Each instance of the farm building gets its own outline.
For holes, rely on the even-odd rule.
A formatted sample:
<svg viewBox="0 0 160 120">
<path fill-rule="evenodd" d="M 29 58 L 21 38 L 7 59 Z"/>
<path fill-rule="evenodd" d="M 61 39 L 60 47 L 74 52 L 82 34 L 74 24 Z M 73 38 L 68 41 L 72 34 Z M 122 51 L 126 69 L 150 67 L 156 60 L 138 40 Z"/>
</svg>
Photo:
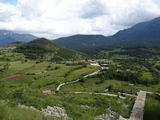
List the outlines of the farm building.
<svg viewBox="0 0 160 120">
<path fill-rule="evenodd" d="M 51 90 L 45 90 L 41 92 L 44 94 L 51 94 Z"/>
</svg>

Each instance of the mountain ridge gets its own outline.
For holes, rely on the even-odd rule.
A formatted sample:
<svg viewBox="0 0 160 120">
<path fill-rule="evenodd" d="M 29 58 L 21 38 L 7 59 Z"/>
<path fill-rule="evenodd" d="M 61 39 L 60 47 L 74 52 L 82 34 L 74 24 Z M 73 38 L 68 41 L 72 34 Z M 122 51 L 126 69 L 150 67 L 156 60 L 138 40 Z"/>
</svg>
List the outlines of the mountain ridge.
<svg viewBox="0 0 160 120">
<path fill-rule="evenodd" d="M 103 38 L 101 38 L 96 35 L 89 35 L 91 36 L 87 38 L 89 39 L 80 39 L 83 38 L 87 35 L 83 35 L 77 36 L 76 34 L 77 38 L 76 39 L 79 40 L 76 45 L 75 43 L 75 36 L 71 36 L 63 38 L 61 38 L 53 40 L 53 41 L 55 44 L 63 46 L 67 48 L 74 49 L 74 50 L 86 53 L 94 53 L 96 50 L 97 49 L 112 47 L 119 47 L 123 48 L 128 47 L 160 47 L 160 17 L 148 21 L 139 23 L 127 29 L 121 30 L 119 31 L 115 34 L 111 36 L 103 36 Z M 87 44 L 86 45 L 86 46 L 83 45 Z M 92 37 L 92 42 L 91 40 Z"/>
<path fill-rule="evenodd" d="M 19 41 L 24 42 L 28 42 L 32 40 L 39 38 L 35 36 L 30 34 L 22 34 L 12 31 L 4 30 L 0 30 L 0 45 L 4 45 L 14 42 L 18 42 Z"/>
</svg>

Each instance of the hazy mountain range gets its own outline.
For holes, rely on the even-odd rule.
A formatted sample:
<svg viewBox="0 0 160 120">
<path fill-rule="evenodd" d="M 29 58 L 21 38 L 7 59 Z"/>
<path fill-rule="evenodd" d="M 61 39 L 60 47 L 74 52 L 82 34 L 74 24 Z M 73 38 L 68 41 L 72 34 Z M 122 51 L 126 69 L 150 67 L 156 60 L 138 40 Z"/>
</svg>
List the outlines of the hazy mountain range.
<svg viewBox="0 0 160 120">
<path fill-rule="evenodd" d="M 98 48 L 117 47 L 160 47 L 160 17 L 150 21 L 144 22 L 137 24 L 132 27 L 128 29 L 122 30 L 118 32 L 112 36 L 107 36 L 107 37 L 100 35 L 76 35 L 68 37 L 60 38 L 52 41 L 55 43 L 64 47 L 73 49 L 78 51 L 83 52 L 89 53 L 94 51 L 94 50 Z M 89 50 L 91 51 L 86 51 Z"/>
<path fill-rule="evenodd" d="M 0 30 L 0 45 L 4 45 L 10 43 L 19 41 L 24 42 L 28 42 L 37 38 L 37 37 L 30 34 L 21 34 L 16 32 L 5 30 Z"/>
<path fill-rule="evenodd" d="M 91 53 L 100 48 L 117 47 L 160 47 L 160 17 L 158 18 L 156 18 L 150 21 L 143 22 L 135 25 L 132 27 L 128 29 L 122 30 L 118 32 L 112 36 L 94 35 L 75 35 L 67 37 L 63 37 L 52 41 L 54 42 L 52 43 L 68 48 L 78 51 L 86 53 Z M 37 38 L 37 37 L 34 36 L 29 34 L 20 34 L 13 32 L 4 30 L 0 30 L 0 44 L 7 44 L 13 42 L 20 41 L 27 42 Z"/>
</svg>

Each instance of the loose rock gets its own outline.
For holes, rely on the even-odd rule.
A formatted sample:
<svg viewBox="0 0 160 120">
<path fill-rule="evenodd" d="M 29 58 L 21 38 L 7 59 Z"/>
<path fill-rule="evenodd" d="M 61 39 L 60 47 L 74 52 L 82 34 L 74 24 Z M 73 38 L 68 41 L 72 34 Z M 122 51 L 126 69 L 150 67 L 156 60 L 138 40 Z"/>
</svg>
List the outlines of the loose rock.
<svg viewBox="0 0 160 120">
<path fill-rule="evenodd" d="M 63 118 L 65 120 L 72 120 L 72 119 L 68 117 L 64 108 L 61 108 L 56 106 L 52 107 L 48 106 L 47 107 L 46 109 L 42 109 L 42 112 L 46 115 L 57 117 Z"/>
</svg>

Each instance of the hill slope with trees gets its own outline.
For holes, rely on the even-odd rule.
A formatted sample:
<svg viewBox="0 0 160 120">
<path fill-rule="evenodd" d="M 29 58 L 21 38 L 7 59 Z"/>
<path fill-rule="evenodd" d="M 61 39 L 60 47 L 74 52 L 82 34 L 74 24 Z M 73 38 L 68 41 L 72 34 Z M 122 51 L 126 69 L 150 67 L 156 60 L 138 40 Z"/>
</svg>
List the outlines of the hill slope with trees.
<svg viewBox="0 0 160 120">
<path fill-rule="evenodd" d="M 34 40 L 28 43 L 25 43 L 20 46 L 16 48 L 16 52 L 21 53 L 23 53 L 27 58 L 34 59 L 53 60 L 52 61 L 70 60 L 80 59 L 82 56 L 82 55 L 74 51 L 58 46 L 54 44 L 50 41 L 44 38 L 41 38 Z"/>
</svg>

